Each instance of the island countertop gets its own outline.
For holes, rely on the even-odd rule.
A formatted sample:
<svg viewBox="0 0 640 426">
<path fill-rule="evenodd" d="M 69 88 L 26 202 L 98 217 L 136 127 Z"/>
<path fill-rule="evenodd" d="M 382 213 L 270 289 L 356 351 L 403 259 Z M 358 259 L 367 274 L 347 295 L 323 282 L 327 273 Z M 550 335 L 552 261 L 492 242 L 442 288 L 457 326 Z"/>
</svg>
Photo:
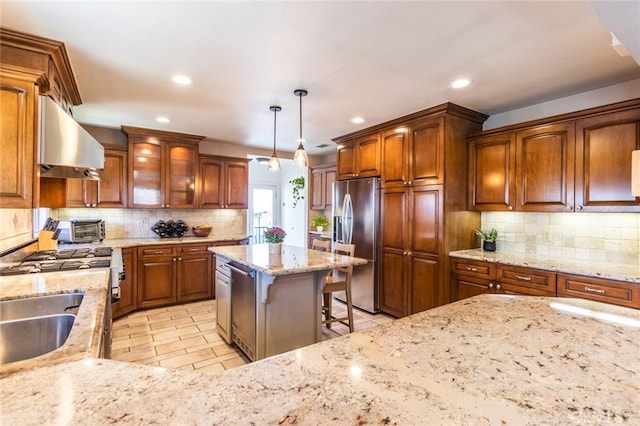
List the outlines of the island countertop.
<svg viewBox="0 0 640 426">
<path fill-rule="evenodd" d="M 366 259 L 346 256 L 288 245 L 282 245 L 282 250 L 280 254 L 270 254 L 268 244 L 257 244 L 255 245 L 210 247 L 208 250 L 221 256 L 263 273 L 274 276 L 281 276 L 319 271 L 352 265 L 356 266 L 368 263 Z"/>
<path fill-rule="evenodd" d="M 216 424 L 225 425 L 272 424 L 421 424 L 440 425 L 463 424 L 519 425 L 614 424 L 640 424 L 640 371 L 637 364 L 640 351 L 640 311 L 585 300 L 495 295 L 481 295 L 443 306 L 360 332 L 323 342 L 220 373 L 187 372 L 97 359 L 78 360 L 18 373 L 2 379 L 0 390 L 2 423 L 28 425 L 89 423 L 94 424 Z"/>
</svg>

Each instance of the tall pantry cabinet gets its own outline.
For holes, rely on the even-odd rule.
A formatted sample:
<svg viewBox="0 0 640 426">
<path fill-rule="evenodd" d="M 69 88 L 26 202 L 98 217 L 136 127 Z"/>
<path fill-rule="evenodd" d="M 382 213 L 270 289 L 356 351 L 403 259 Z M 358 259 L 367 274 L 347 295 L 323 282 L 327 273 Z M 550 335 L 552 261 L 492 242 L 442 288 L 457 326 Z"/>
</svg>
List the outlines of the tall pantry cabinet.
<svg viewBox="0 0 640 426">
<path fill-rule="evenodd" d="M 467 135 L 479 131 L 487 116 L 451 103 L 447 103 L 421 112 L 394 125 L 382 134 L 381 219 L 381 310 L 399 317 L 419 312 L 448 303 L 451 299 L 449 292 L 449 251 L 473 247 L 474 229 L 480 227 L 480 215 L 466 210 Z"/>
<path fill-rule="evenodd" d="M 340 147 L 343 140 L 380 140 L 381 210 L 379 252 L 380 307 L 383 312 L 399 317 L 426 310 L 449 302 L 449 251 L 471 248 L 474 243 L 474 229 L 480 227 L 480 214 L 467 210 L 466 202 L 467 184 L 467 135 L 479 132 L 487 116 L 451 103 L 450 102 L 335 139 Z M 338 150 L 338 164 L 342 157 Z M 338 172 L 338 180 L 345 178 Z"/>
</svg>

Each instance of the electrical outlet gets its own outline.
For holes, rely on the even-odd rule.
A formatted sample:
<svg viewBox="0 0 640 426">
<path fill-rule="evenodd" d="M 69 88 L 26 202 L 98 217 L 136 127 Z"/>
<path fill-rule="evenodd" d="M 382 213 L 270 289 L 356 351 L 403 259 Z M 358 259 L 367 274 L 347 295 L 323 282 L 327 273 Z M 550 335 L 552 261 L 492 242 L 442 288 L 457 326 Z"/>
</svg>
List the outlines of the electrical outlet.
<svg viewBox="0 0 640 426">
<path fill-rule="evenodd" d="M 547 230 L 543 231 L 543 241 L 546 242 L 551 242 L 552 238 L 552 234 L 550 230 Z"/>
<path fill-rule="evenodd" d="M 138 223 L 138 227 L 141 229 L 143 229 L 145 226 L 145 222 L 144 220 L 140 220 Z"/>
</svg>

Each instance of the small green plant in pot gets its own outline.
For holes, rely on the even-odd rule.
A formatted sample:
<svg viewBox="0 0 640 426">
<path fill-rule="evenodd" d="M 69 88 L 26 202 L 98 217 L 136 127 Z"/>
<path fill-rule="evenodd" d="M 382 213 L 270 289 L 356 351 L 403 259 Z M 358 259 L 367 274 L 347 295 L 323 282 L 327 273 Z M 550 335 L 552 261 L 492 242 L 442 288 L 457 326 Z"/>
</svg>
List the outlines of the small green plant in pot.
<svg viewBox="0 0 640 426">
<path fill-rule="evenodd" d="M 293 208 L 295 208 L 299 200 L 304 199 L 304 197 L 299 190 L 304 189 L 305 185 L 305 177 L 301 176 L 288 181 L 293 186 L 292 190 L 293 198 Z"/>
<path fill-rule="evenodd" d="M 312 226 L 315 226 L 318 232 L 322 232 L 325 226 L 328 226 L 329 224 L 328 220 L 323 216 L 317 216 L 319 217 L 315 217 L 311 220 Z"/>
<path fill-rule="evenodd" d="M 483 250 L 488 251 L 496 251 L 496 242 L 498 234 L 497 229 L 493 228 L 489 231 L 485 231 L 478 229 L 475 230 L 476 235 L 478 235 L 483 241 Z"/>
</svg>

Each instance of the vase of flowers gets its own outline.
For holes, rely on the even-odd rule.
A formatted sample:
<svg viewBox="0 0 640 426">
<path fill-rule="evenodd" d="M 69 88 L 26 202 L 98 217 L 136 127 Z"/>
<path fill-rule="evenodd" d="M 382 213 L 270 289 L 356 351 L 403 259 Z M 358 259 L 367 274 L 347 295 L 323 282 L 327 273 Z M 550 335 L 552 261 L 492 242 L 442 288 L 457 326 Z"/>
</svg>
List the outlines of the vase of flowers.
<svg viewBox="0 0 640 426">
<path fill-rule="evenodd" d="M 265 240 L 269 245 L 269 253 L 281 253 L 282 243 L 287 233 L 281 228 L 277 227 L 272 227 L 264 231 L 264 236 Z"/>
</svg>

